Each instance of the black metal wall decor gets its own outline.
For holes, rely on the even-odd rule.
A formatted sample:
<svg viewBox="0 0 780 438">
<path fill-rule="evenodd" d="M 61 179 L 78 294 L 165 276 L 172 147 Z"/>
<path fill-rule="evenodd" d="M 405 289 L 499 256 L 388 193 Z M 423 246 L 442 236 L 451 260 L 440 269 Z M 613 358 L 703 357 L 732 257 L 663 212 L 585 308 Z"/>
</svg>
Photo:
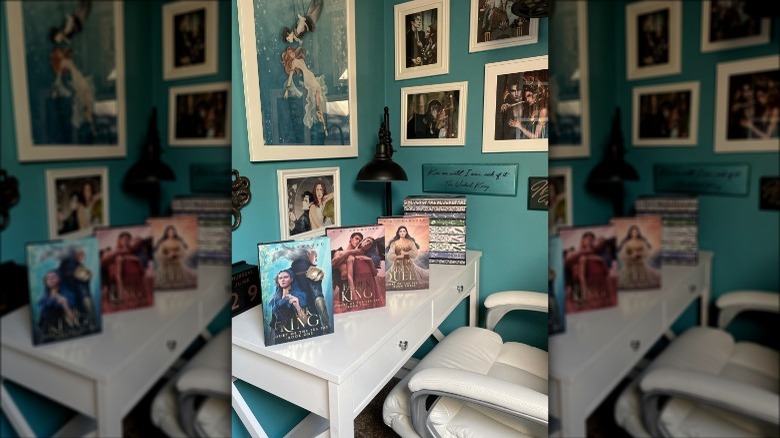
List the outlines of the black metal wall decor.
<svg viewBox="0 0 780 438">
<path fill-rule="evenodd" d="M 0 231 L 3 231 L 7 227 L 10 220 L 10 215 L 9 211 L 11 207 L 18 203 L 20 196 L 18 188 L 18 182 L 16 178 L 8 175 L 5 169 L 0 168 Z"/>
<path fill-rule="evenodd" d="M 236 230 L 240 225 L 242 216 L 240 210 L 244 206 L 251 201 L 250 180 L 246 177 L 240 175 L 237 169 L 232 169 L 232 214 L 233 218 L 232 225 L 232 231 Z"/>
</svg>

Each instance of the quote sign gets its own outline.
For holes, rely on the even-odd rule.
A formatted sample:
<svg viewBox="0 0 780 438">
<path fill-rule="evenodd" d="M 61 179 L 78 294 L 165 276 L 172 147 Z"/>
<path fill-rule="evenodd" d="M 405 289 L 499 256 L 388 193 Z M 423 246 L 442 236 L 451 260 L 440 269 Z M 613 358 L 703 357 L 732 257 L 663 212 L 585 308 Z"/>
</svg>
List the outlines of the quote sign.
<svg viewBox="0 0 780 438">
<path fill-rule="evenodd" d="M 654 168 L 654 178 L 655 190 L 661 192 L 670 192 L 727 195 L 747 195 L 749 186 L 749 165 L 745 164 L 656 164 Z"/>
<path fill-rule="evenodd" d="M 528 194 L 528 210 L 548 210 L 549 198 L 548 181 L 548 177 L 529 177 Z"/>
<path fill-rule="evenodd" d="M 512 196 L 516 195 L 518 164 L 422 164 L 423 178 L 423 192 L 470 194 Z"/>
</svg>

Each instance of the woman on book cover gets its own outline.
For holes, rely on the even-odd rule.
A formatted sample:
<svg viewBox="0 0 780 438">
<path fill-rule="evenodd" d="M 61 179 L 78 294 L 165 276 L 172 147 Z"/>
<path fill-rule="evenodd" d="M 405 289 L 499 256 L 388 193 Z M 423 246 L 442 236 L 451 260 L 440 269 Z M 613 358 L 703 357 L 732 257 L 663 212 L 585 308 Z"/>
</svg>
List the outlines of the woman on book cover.
<svg viewBox="0 0 780 438">
<path fill-rule="evenodd" d="M 611 268 L 601 253 L 607 248 L 606 240 L 602 238 L 596 239 L 594 232 L 585 232 L 581 238 L 579 248 L 566 254 L 565 259 L 565 266 L 572 274 L 573 279 L 571 296 L 574 301 L 581 305 L 596 302 L 602 305 L 612 303 L 616 298 L 616 291 L 610 280 Z"/>
<path fill-rule="evenodd" d="M 388 247 L 387 258 L 392 264 L 386 275 L 387 281 L 397 282 L 410 282 L 416 284 L 427 283 L 428 279 L 428 270 L 421 268 L 413 262 L 418 256 L 420 246 L 413 237 L 409 235 L 407 227 L 402 225 L 397 230 L 394 236 L 389 243 Z"/>
<path fill-rule="evenodd" d="M 275 278 L 275 292 L 269 304 L 272 315 L 270 327 L 271 328 L 270 345 L 274 344 L 276 337 L 276 328 L 278 324 L 286 324 L 293 320 L 298 319 L 302 321 L 307 321 L 307 317 L 304 310 L 307 305 L 306 294 L 300 290 L 295 280 L 294 270 L 290 269 L 279 271 Z"/>
<path fill-rule="evenodd" d="M 188 245 L 178 233 L 174 225 L 168 225 L 165 229 L 161 238 L 155 245 L 155 251 L 158 256 L 160 263 L 156 278 L 155 285 L 160 288 L 182 288 L 195 287 L 197 284 L 197 275 L 189 269 L 184 266 L 184 258 L 188 249 Z"/>
<path fill-rule="evenodd" d="M 649 241 L 642 235 L 641 231 L 637 225 L 631 225 L 628 230 L 626 235 L 619 244 L 617 250 L 622 263 L 618 279 L 620 288 L 631 288 L 636 289 L 660 287 L 660 274 L 648 266 L 648 259 L 649 251 L 652 247 Z"/>
<path fill-rule="evenodd" d="M 146 275 L 148 259 L 143 247 L 143 241 L 139 238 L 134 239 L 130 233 L 125 231 L 120 233 L 117 237 L 116 247 L 103 253 L 101 257 L 101 264 L 105 267 L 109 277 L 107 282 L 106 300 L 118 306 L 127 305 L 131 307 L 136 307 L 151 301 L 153 286 Z"/>
<path fill-rule="evenodd" d="M 44 293 L 37 303 L 40 314 L 38 326 L 44 335 L 54 330 L 60 330 L 66 327 L 75 327 L 79 325 L 79 321 L 74 311 L 75 301 L 75 292 L 68 289 L 62 284 L 60 273 L 56 270 L 49 270 L 44 277 Z"/>
</svg>

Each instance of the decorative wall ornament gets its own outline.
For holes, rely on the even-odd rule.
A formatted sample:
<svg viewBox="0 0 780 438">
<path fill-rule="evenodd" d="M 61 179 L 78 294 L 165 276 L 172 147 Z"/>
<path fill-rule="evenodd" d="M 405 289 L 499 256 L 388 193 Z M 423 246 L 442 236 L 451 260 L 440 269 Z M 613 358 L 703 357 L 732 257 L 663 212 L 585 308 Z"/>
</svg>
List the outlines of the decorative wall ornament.
<svg viewBox="0 0 780 438">
<path fill-rule="evenodd" d="M 236 230 L 239 226 L 241 222 L 241 214 L 240 209 L 251 201 L 250 180 L 246 177 L 240 175 L 237 169 L 232 169 L 232 214 L 233 218 L 232 225 L 232 231 Z"/>
</svg>

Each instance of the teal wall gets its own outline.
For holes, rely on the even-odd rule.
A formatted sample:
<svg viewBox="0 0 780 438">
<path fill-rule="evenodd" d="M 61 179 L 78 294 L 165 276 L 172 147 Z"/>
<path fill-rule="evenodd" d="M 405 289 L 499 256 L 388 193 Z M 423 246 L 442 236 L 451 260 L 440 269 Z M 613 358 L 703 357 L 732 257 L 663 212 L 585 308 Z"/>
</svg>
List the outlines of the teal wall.
<svg viewBox="0 0 780 438">
<path fill-rule="evenodd" d="M 547 291 L 547 217 L 544 212 L 527 210 L 527 177 L 547 175 L 547 153 L 517 153 L 481 154 L 484 71 L 485 63 L 547 54 L 547 19 L 542 20 L 538 44 L 468 54 L 469 1 L 450 2 L 450 74 L 400 81 L 394 81 L 393 39 L 393 5 L 402 1 L 356 1 L 358 141 L 359 157 L 345 159 L 250 163 L 249 159 L 238 33 L 237 26 L 233 26 L 233 167 L 251 180 L 252 200 L 242 210 L 242 224 L 233 234 L 233 261 L 257 262 L 257 242 L 280 239 L 276 169 L 340 166 L 341 179 L 341 216 L 343 225 L 373 223 L 384 210 L 384 185 L 354 182 L 358 171 L 373 156 L 384 106 L 389 106 L 390 128 L 396 152 L 393 157 L 407 172 L 409 181 L 393 183 L 393 211 L 400 215 L 404 196 L 422 193 L 421 163 L 519 163 L 517 197 L 468 195 L 467 239 L 469 248 L 483 251 L 480 285 L 480 305 L 486 296 L 496 291 L 518 289 Z M 464 147 L 400 147 L 400 87 L 453 82 L 469 81 L 466 138 Z M 248 385 L 239 385 L 240 391 L 250 402 L 256 416 L 270 437 L 283 436 L 307 412 L 280 400 L 273 404 L 273 397 Z M 546 315 L 511 314 L 496 330 L 505 338 L 547 348 Z M 445 334 L 466 323 L 468 310 L 462 304 L 440 327 Z M 249 436 L 234 413 L 233 430 L 236 437 Z M 433 344 L 429 341 L 414 355 L 419 357 L 427 353 Z M 233 18 L 237 19 L 237 9 L 233 5 Z M 481 311 L 480 324 L 485 319 Z"/>
</svg>

